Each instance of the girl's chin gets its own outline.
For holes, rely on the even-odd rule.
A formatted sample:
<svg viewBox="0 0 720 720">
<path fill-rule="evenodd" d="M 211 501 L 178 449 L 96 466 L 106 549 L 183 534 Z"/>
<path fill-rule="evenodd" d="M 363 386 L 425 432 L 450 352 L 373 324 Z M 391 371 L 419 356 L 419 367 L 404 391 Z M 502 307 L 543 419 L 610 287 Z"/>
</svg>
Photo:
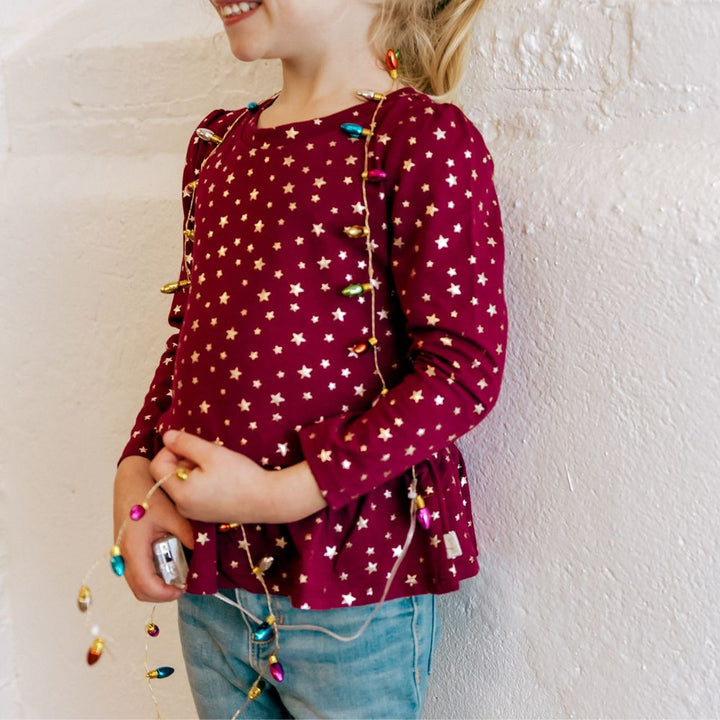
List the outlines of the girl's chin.
<svg viewBox="0 0 720 720">
<path fill-rule="evenodd" d="M 265 57 L 263 50 L 260 48 L 251 46 L 249 43 L 237 41 L 233 42 L 233 38 L 230 38 L 230 50 L 233 56 L 238 60 L 244 62 L 251 62 Z"/>
</svg>

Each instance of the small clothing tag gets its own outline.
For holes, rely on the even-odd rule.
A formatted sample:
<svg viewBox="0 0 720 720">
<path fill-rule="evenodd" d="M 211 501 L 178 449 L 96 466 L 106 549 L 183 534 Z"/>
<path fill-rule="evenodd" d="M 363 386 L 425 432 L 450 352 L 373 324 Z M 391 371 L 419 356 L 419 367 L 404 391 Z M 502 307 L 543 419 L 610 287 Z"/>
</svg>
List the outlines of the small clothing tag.
<svg viewBox="0 0 720 720">
<path fill-rule="evenodd" d="M 453 559 L 462 555 L 462 551 L 455 531 L 450 531 L 443 536 L 446 553 L 448 559 Z"/>
</svg>

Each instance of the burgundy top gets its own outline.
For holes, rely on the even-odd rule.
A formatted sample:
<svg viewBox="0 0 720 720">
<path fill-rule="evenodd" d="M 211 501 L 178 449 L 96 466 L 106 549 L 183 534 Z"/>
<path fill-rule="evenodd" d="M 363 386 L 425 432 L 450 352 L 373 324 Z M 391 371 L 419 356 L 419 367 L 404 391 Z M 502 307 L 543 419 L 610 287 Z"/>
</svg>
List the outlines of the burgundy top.
<svg viewBox="0 0 720 720">
<path fill-rule="evenodd" d="M 296 607 L 324 609 L 379 601 L 391 568 L 402 549 L 410 522 L 411 464 L 432 519 L 428 531 L 418 526 L 387 597 L 449 592 L 477 571 L 477 549 L 464 463 L 453 441 L 481 421 L 497 400 L 503 367 L 506 331 L 501 217 L 492 180 L 494 164 L 478 131 L 455 105 L 437 103 L 412 88 L 393 91 L 379 109 L 374 136 L 370 139 L 371 165 L 388 173 L 385 181 L 366 184 L 376 286 L 376 328 L 379 365 L 391 391 L 382 397 L 372 351 L 352 352 L 371 333 L 369 293 L 349 298 L 340 292 L 351 282 L 368 282 L 366 238 L 349 238 L 343 229 L 366 222 L 362 186 L 365 138 L 351 138 L 339 128 L 344 121 L 369 126 L 377 104 L 370 100 L 326 117 L 270 128 L 257 128 L 258 116 L 273 100 L 266 100 L 255 110 L 215 111 L 201 123 L 221 137 L 238 120 L 198 174 L 200 163 L 215 146 L 194 137 L 188 150 L 183 186 L 197 178 L 190 287 L 174 295 L 169 323 L 180 331 L 170 337 L 124 454 L 152 457 L 162 448 L 160 434 L 170 428 L 185 430 L 243 453 L 270 470 L 307 460 L 329 507 L 294 524 L 245 526 L 253 562 L 272 555 L 274 563 L 264 576 L 271 592 L 289 596 Z M 213 593 L 219 588 L 241 587 L 258 594 L 263 589 L 250 569 L 240 529 L 222 534 L 214 524 L 194 522 L 195 544 L 188 583 L 190 593 Z M 187 215 L 190 204 L 187 188 L 183 198 Z"/>
</svg>

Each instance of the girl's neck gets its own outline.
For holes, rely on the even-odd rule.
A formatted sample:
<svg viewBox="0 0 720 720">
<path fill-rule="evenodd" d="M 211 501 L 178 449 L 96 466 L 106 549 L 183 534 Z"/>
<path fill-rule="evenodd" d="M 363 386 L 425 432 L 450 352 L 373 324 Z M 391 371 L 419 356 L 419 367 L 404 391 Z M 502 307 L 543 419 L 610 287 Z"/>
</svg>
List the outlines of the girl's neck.
<svg viewBox="0 0 720 720">
<path fill-rule="evenodd" d="M 283 88 L 274 103 L 262 113 L 259 119 L 259 127 L 271 127 L 328 115 L 361 102 L 355 92 L 360 89 L 370 89 L 385 93 L 397 88 L 379 61 L 368 53 L 361 63 L 355 56 L 349 69 L 348 63 L 333 57 L 318 57 L 302 62 L 283 60 Z"/>
</svg>

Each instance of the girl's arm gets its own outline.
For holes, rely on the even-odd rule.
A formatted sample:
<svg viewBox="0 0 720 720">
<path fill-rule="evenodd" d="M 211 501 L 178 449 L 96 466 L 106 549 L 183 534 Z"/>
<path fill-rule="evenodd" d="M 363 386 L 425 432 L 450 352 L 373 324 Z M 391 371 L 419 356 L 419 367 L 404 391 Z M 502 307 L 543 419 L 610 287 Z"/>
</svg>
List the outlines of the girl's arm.
<svg viewBox="0 0 720 720">
<path fill-rule="evenodd" d="M 168 339 L 142 406 L 137 416 L 130 438 L 121 455 L 120 461 L 130 456 L 140 456 L 151 460 L 162 445 L 156 426 L 160 416 L 170 408 L 175 355 L 179 336 L 178 332 L 182 325 L 189 289 L 181 285 L 173 296 L 167 322 L 175 330 Z M 188 225 L 188 217 L 191 212 L 191 191 L 188 185 L 196 180 L 202 161 L 211 148 L 207 143 L 199 143 L 194 132 L 187 149 L 182 179 L 182 196 L 184 227 Z M 199 127 L 218 127 L 225 122 L 225 111 L 215 110 L 201 121 Z M 189 267 L 185 257 L 192 249 L 183 238 L 183 256 L 178 281 L 188 280 Z"/>
<path fill-rule="evenodd" d="M 114 482 L 114 521 L 116 537 L 122 523 L 127 519 L 130 508 L 144 498 L 155 482 L 150 472 L 150 460 L 161 446 L 161 439 L 156 429 L 159 417 L 170 408 L 175 357 L 179 330 L 182 324 L 188 289 L 181 289 L 173 297 L 168 322 L 176 330 L 168 339 L 141 409 L 138 415 L 129 440 L 122 452 Z M 142 523 L 127 522 L 120 544 L 126 563 L 125 579 L 138 599 L 159 602 L 176 599 L 181 593 L 177 588 L 164 584 L 155 573 L 152 558 L 151 543 L 167 533 L 177 536 L 186 547 L 193 547 L 191 524 L 180 513 L 165 493 L 157 491 Z M 208 150 L 200 146 L 194 135 L 188 146 L 182 182 L 184 218 L 186 222 L 190 211 L 190 197 L 186 188 L 195 178 L 202 154 Z M 201 126 L 208 126 L 222 111 L 214 111 L 202 121 Z M 179 280 L 186 279 L 187 268 L 183 257 Z"/>
<path fill-rule="evenodd" d="M 406 324 L 402 329 L 410 338 L 411 371 L 384 396 L 379 396 L 368 411 L 342 413 L 301 429 L 299 434 L 305 458 L 329 506 L 339 507 L 374 488 L 448 445 L 481 421 L 497 401 L 504 363 L 507 322 L 503 288 L 503 237 L 501 217 L 493 182 L 493 163 L 480 134 L 454 105 L 427 104 L 425 114 L 421 108 L 397 128 L 389 145 L 386 168 L 400 167 L 391 208 L 392 231 L 391 272 Z"/>
</svg>

